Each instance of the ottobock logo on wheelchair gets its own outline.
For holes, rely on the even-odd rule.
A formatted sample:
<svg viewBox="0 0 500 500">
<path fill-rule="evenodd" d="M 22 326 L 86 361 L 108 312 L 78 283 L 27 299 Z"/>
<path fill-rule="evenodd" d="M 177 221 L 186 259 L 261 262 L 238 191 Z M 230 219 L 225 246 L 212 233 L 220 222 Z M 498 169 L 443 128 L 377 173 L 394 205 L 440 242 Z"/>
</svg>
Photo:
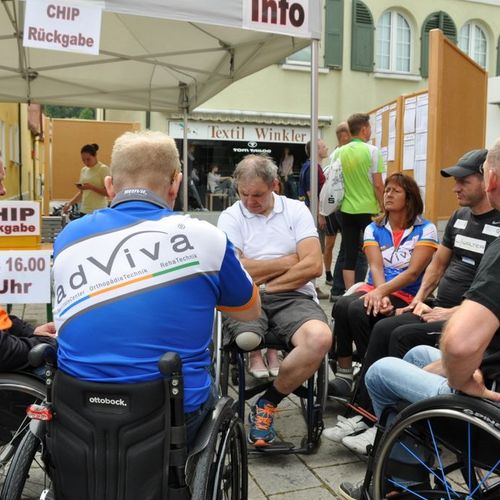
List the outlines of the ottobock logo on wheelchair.
<svg viewBox="0 0 500 500">
<path fill-rule="evenodd" d="M 106 410 L 110 410 L 117 413 L 123 413 L 129 411 L 129 398 L 126 396 L 122 396 L 95 394 L 87 394 L 87 400 L 88 406 L 92 407 L 95 409 Z"/>
</svg>

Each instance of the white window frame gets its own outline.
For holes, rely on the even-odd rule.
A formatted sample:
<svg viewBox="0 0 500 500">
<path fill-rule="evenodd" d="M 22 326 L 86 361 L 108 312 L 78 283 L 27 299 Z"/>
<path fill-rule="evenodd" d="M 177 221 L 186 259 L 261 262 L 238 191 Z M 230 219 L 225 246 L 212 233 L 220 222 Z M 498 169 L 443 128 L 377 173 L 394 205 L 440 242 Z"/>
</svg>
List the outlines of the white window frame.
<svg viewBox="0 0 500 500">
<path fill-rule="evenodd" d="M 378 20 L 376 27 L 375 40 L 375 71 L 379 73 L 391 73 L 403 75 L 410 75 L 412 72 L 414 61 L 414 54 L 413 45 L 414 29 L 412 23 L 406 15 L 400 11 L 395 9 L 390 9 L 383 12 Z M 409 65 L 408 70 L 397 70 L 397 49 L 398 45 L 397 40 L 397 16 L 401 16 L 405 21 L 409 29 Z M 391 17 L 390 37 L 389 48 L 390 52 L 389 57 L 389 68 L 381 68 L 379 65 L 379 52 L 380 48 L 379 43 L 379 28 L 382 18 L 389 13 Z"/>
<path fill-rule="evenodd" d="M 310 45 L 308 46 L 303 48 L 287 57 L 285 63 L 287 65 L 292 65 L 305 66 L 310 67 L 310 65 L 312 46 Z M 293 56 L 302 53 L 303 53 L 308 55 L 307 60 L 298 60 L 293 58 Z"/>
<path fill-rule="evenodd" d="M 458 34 L 458 44 L 459 48 L 478 64 L 486 70 L 488 66 L 488 59 L 489 43 L 487 31 L 483 25 L 475 21 L 470 20 L 466 22 L 461 28 Z M 484 36 L 485 42 L 486 44 L 484 56 L 484 65 L 478 60 L 477 55 L 475 51 L 476 33 L 476 28 L 479 29 Z M 469 27 L 469 34 L 467 43 L 467 47 L 464 47 L 462 39 L 463 37 L 463 30 L 467 27 Z"/>
</svg>

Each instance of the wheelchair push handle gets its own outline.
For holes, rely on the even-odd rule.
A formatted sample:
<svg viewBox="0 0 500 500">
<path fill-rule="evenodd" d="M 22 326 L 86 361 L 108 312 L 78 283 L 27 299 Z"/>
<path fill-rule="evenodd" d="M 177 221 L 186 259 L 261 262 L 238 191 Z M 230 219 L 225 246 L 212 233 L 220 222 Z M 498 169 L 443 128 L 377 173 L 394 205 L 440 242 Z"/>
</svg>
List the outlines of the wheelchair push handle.
<svg viewBox="0 0 500 500">
<path fill-rule="evenodd" d="M 165 376 L 168 377 L 175 374 L 180 374 L 182 371 L 182 362 L 180 357 L 178 353 L 174 352 L 166 352 L 160 359 L 158 364 L 160 372 Z"/>
<path fill-rule="evenodd" d="M 30 365 L 36 368 L 40 367 L 44 364 L 55 366 L 57 358 L 57 353 L 54 347 L 48 344 L 39 344 L 31 349 L 28 355 L 28 360 Z"/>
</svg>

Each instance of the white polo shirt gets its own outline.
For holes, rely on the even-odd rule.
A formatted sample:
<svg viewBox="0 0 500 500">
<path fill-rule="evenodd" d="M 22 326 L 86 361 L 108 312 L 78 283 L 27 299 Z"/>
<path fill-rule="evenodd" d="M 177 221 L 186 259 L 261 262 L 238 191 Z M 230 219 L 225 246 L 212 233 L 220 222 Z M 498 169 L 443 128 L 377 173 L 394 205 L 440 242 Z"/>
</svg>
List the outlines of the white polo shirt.
<svg viewBox="0 0 500 500">
<path fill-rule="evenodd" d="M 218 227 L 226 233 L 229 239 L 242 253 L 244 257 L 255 260 L 269 260 L 296 253 L 297 243 L 306 238 L 319 237 L 310 211 L 303 202 L 274 194 L 274 206 L 272 212 L 267 216 L 252 213 L 248 211 L 240 200 L 222 212 L 218 221 Z M 315 288 L 313 282 L 309 282 L 295 291 L 316 297 Z"/>
</svg>

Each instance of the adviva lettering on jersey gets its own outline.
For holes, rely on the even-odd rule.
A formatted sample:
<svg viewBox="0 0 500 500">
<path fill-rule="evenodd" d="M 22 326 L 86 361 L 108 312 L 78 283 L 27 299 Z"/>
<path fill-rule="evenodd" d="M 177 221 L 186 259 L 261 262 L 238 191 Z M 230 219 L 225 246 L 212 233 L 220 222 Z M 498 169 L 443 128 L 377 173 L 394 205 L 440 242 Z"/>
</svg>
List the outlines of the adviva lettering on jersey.
<svg viewBox="0 0 500 500">
<path fill-rule="evenodd" d="M 210 253 L 203 250 L 204 231 L 189 231 L 184 216 L 170 216 L 167 224 L 164 218 L 156 221 L 144 221 L 134 226 L 107 233 L 102 233 L 67 247 L 56 256 L 54 267 L 55 305 L 55 320 L 58 327 L 77 313 L 104 301 L 200 273 L 216 270 L 224 254 L 226 240 L 211 241 Z"/>
</svg>

